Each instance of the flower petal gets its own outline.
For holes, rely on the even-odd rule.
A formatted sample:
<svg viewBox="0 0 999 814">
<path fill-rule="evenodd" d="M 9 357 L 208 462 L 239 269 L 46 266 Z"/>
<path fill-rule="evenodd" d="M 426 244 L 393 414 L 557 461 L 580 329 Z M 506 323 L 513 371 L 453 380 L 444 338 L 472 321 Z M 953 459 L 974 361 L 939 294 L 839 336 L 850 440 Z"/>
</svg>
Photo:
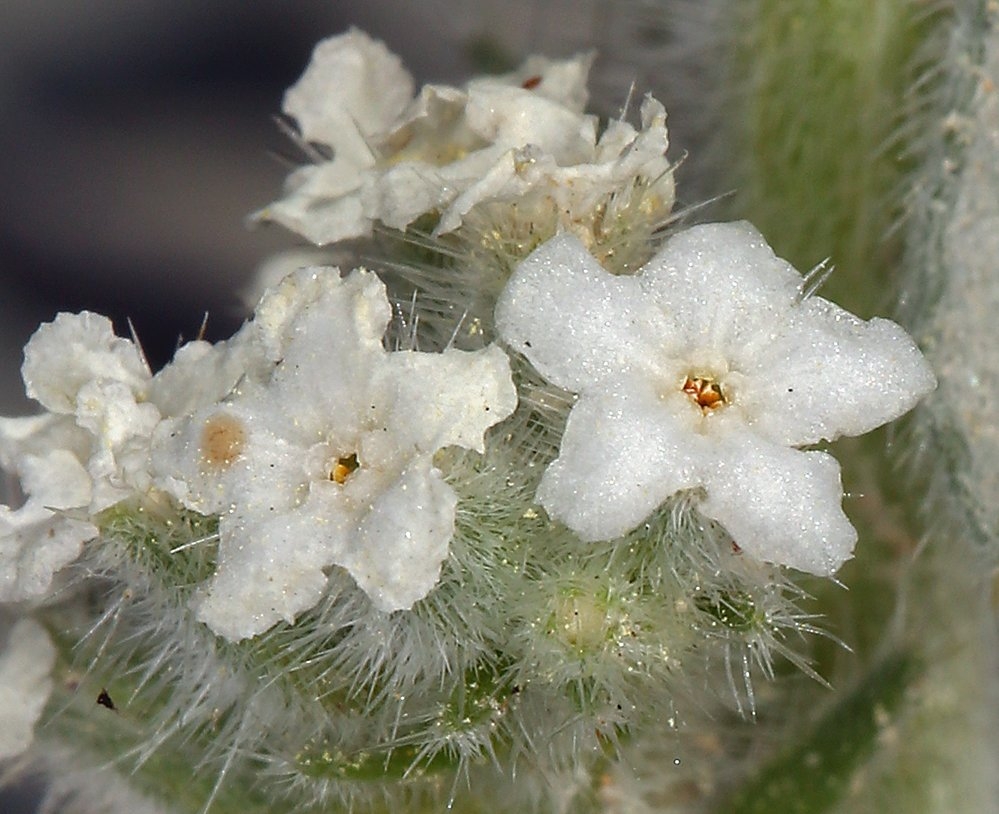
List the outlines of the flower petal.
<svg viewBox="0 0 999 814">
<path fill-rule="evenodd" d="M 342 147 L 345 134 L 369 137 L 385 132 L 411 101 L 414 90 L 413 81 L 399 59 L 382 43 L 355 28 L 344 34 L 325 39 L 315 47 L 310 64 L 298 82 L 287 91 L 283 105 L 284 112 L 295 118 L 306 141 Z"/>
<path fill-rule="evenodd" d="M 499 76 L 477 78 L 469 82 L 469 88 L 501 84 L 530 89 L 533 93 L 558 103 L 577 113 L 582 113 L 588 101 L 587 79 L 595 57 L 595 52 L 588 52 L 563 60 L 554 60 L 538 55 L 529 56 L 516 71 Z"/>
<path fill-rule="evenodd" d="M 260 350 L 253 341 L 252 331 L 245 326 L 231 338 L 214 344 L 200 340 L 186 343 L 177 350 L 171 362 L 155 374 L 149 388 L 149 399 L 165 417 L 182 416 L 220 401 L 231 393 L 239 380 L 258 366 L 263 367 L 266 362 Z"/>
<path fill-rule="evenodd" d="M 314 244 L 320 246 L 370 234 L 372 220 L 365 215 L 361 200 L 361 191 L 364 175 L 363 170 L 368 170 L 374 161 L 348 160 L 341 154 L 337 159 L 317 165 L 300 167 L 289 176 L 284 196 L 250 216 L 256 221 L 274 221 L 301 235 Z"/>
<path fill-rule="evenodd" d="M 408 161 L 389 168 L 383 172 L 370 174 L 359 194 L 364 215 L 371 221 L 378 220 L 395 229 L 403 230 L 421 215 L 447 206 L 458 190 L 442 177 L 440 168 L 421 161 Z M 481 157 L 486 159 L 483 172 L 490 162 L 490 154 L 483 153 Z"/>
<path fill-rule="evenodd" d="M 83 543 L 97 536 L 98 529 L 90 523 L 63 513 L 89 506 L 92 492 L 91 478 L 75 455 L 65 449 L 52 449 L 40 455 L 25 454 L 18 462 L 16 470 L 27 498 L 25 504 L 16 510 L 0 505 L 0 601 L 18 601 L 43 596 L 50 588 L 54 574 L 78 557 Z"/>
<path fill-rule="evenodd" d="M 37 400 L 47 409 L 56 413 L 69 414 L 75 411 L 78 392 L 83 385 L 94 379 L 104 379 L 123 383 L 137 393 L 142 392 L 150 378 L 150 373 L 135 345 L 129 340 L 115 336 L 112 324 L 107 318 L 90 312 L 75 314 L 59 313 L 54 321 L 40 326 L 26 345 L 22 372 L 28 396 Z"/>
<path fill-rule="evenodd" d="M 561 164 L 574 164 L 592 159 L 596 138 L 596 117 L 582 115 L 559 104 L 521 88 L 490 83 L 470 86 L 465 114 L 468 127 L 488 143 L 505 150 L 534 145 L 551 155 Z"/>
<path fill-rule="evenodd" d="M 717 440 L 714 466 L 705 472 L 706 498 L 701 506 L 702 513 L 719 522 L 746 553 L 758 559 L 825 576 L 832 575 L 851 555 L 858 535 L 841 508 L 842 492 L 839 465 L 830 455 L 822 452 L 803 452 L 772 443 L 743 432 L 734 431 Z"/>
<path fill-rule="evenodd" d="M 217 634 L 235 642 L 261 633 L 280 621 L 293 623 L 296 616 L 316 604 L 324 592 L 328 581 L 322 569 L 330 564 L 331 551 L 342 548 L 346 526 L 341 522 L 319 526 L 312 517 L 300 512 L 269 511 L 261 504 L 240 508 L 237 514 L 223 517 L 220 526 L 219 565 L 207 588 L 196 603 L 198 619 L 206 624 Z M 326 517 L 336 520 L 338 515 L 332 510 Z"/>
<path fill-rule="evenodd" d="M 748 222 L 698 225 L 677 233 L 642 270 L 641 277 L 648 292 L 671 318 L 687 349 L 719 354 L 727 359 L 730 367 L 740 370 L 751 362 L 760 348 L 779 331 L 799 293 L 802 277 L 791 265 L 776 256 L 758 231 Z"/>
<path fill-rule="evenodd" d="M 411 352 L 388 353 L 380 384 L 386 394 L 391 392 L 390 407 L 381 418 L 392 427 L 395 442 L 403 447 L 410 445 L 421 452 L 432 452 L 451 444 L 483 452 L 484 432 L 510 415 L 517 405 L 517 393 L 512 381 L 508 358 L 500 348 L 494 345 L 479 351 L 469 352 L 450 349 L 438 354 Z"/>
<path fill-rule="evenodd" d="M 381 341 L 391 314 L 384 286 L 375 274 L 360 269 L 342 279 L 338 268 L 326 267 L 297 269 L 287 276 L 274 288 L 267 291 L 256 308 L 253 322 L 254 330 L 267 358 L 275 362 L 285 359 L 293 342 L 301 346 L 322 345 L 324 354 L 330 355 L 344 348 L 351 354 L 357 346 L 368 351 L 382 350 Z M 301 327 L 307 321 L 309 328 Z"/>
<path fill-rule="evenodd" d="M 520 264 L 498 300 L 496 311 L 497 331 L 511 347 L 524 354 L 544 377 L 558 386 L 577 392 L 601 388 L 602 382 L 626 371 L 649 368 L 660 353 L 669 324 L 649 299 L 637 277 L 614 277 L 604 269 L 574 236 L 562 234 L 546 242 Z"/>
<path fill-rule="evenodd" d="M 904 414 L 937 385 L 932 370 L 913 341 L 900 326 L 888 320 L 875 319 L 865 322 L 824 299 L 813 296 L 794 309 L 793 318 L 779 337 L 759 355 L 752 370 L 746 370 L 746 384 L 739 397 L 755 431 L 777 443 L 797 446 L 835 438 L 863 434 Z"/>
<path fill-rule="evenodd" d="M 255 389 L 245 401 L 203 409 L 188 418 L 163 420 L 154 431 L 151 444 L 151 468 L 158 486 L 188 508 L 203 514 L 228 513 L 236 503 L 243 507 L 260 507 L 264 515 L 277 511 L 288 511 L 295 505 L 297 493 L 305 486 L 307 475 L 301 447 L 289 443 L 274 432 L 289 424 L 285 410 L 269 401 L 267 395 Z"/>
<path fill-rule="evenodd" d="M 410 608 L 431 591 L 439 579 L 441 565 L 448 555 L 448 545 L 453 534 L 457 497 L 430 462 L 429 455 L 414 460 L 393 485 L 379 494 L 361 524 L 355 541 L 335 561 L 347 570 L 371 599 L 375 607 L 387 612 Z"/>
<path fill-rule="evenodd" d="M 88 464 L 88 469 L 95 481 L 101 478 L 115 477 L 121 472 L 117 455 L 131 442 L 144 443 L 160 420 L 160 413 L 154 405 L 144 401 L 137 401 L 134 390 L 119 381 L 93 380 L 84 384 L 79 390 L 77 398 L 77 424 L 93 435 L 93 451 Z"/>
<path fill-rule="evenodd" d="M 705 438 L 695 432 L 698 411 L 681 398 L 664 400 L 647 383 L 634 379 L 604 394 L 582 397 L 571 411 L 562 439 L 559 457 L 547 468 L 538 490 L 538 499 L 551 516 L 563 522 L 585 541 L 613 539 L 635 528 L 673 493 L 702 484 L 699 462 L 707 450 Z"/>
</svg>

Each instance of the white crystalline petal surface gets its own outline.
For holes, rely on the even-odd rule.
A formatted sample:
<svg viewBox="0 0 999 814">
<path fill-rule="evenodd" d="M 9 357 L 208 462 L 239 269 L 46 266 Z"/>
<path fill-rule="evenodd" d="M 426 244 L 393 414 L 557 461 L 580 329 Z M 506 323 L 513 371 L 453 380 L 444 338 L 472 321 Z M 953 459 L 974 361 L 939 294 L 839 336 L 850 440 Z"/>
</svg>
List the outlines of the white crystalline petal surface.
<svg viewBox="0 0 999 814">
<path fill-rule="evenodd" d="M 465 113 L 467 126 L 487 143 L 505 150 L 532 145 L 540 148 L 561 164 L 579 163 L 591 158 L 596 140 L 596 120 L 590 116 L 585 116 L 523 88 L 489 84 L 469 87 Z"/>
<path fill-rule="evenodd" d="M 155 405 L 164 417 L 182 416 L 203 407 L 217 403 L 230 394 L 240 380 L 246 376 L 255 377 L 261 368 L 269 367 L 261 345 L 249 328 L 245 327 L 230 339 L 213 344 L 205 341 L 193 341 L 185 344 L 176 351 L 172 360 L 154 376 L 148 388 L 150 402 Z"/>
<path fill-rule="evenodd" d="M 527 356 L 535 367 L 549 380 L 561 387 L 582 392 L 626 371 L 648 370 L 661 354 L 670 324 L 663 313 L 652 304 L 637 277 L 616 277 L 608 273 L 574 236 L 563 234 L 550 239 L 522 262 L 499 298 L 495 314 L 497 329 L 511 347 Z"/>
<path fill-rule="evenodd" d="M 306 72 L 285 95 L 283 111 L 295 119 L 304 140 L 324 146 L 333 153 L 331 160 L 300 168 L 288 177 L 285 196 L 258 213 L 255 218 L 276 221 L 320 245 L 369 234 L 374 218 L 363 210 L 358 191 L 377 163 L 376 149 L 398 125 L 413 95 L 413 81 L 399 59 L 382 44 L 355 28 L 345 34 L 329 38 L 317 44 Z"/>
<path fill-rule="evenodd" d="M 588 75 L 596 55 L 592 52 L 564 60 L 554 60 L 538 55 L 529 56 L 516 71 L 496 77 L 485 77 L 468 82 L 470 87 L 496 85 L 523 87 L 530 82 L 533 93 L 558 103 L 575 112 L 581 113 L 586 106 L 589 96 L 587 87 Z"/>
<path fill-rule="evenodd" d="M 361 347 L 375 351 L 381 348 L 381 338 L 392 312 L 384 292 L 384 287 L 374 274 L 355 272 L 344 287 L 338 289 L 339 269 L 322 267 L 300 270 L 288 275 L 274 288 L 266 292 L 257 307 L 251 326 L 267 357 L 275 362 L 284 358 L 288 347 L 299 332 L 298 321 L 307 310 L 316 308 L 319 302 L 326 301 L 314 328 L 328 331 L 331 342 L 344 341 L 348 347 Z M 323 346 L 323 339 L 311 344 Z"/>
<path fill-rule="evenodd" d="M 722 354 L 731 366 L 740 370 L 755 360 L 761 348 L 768 344 L 787 318 L 803 279 L 790 264 L 777 257 L 756 228 L 745 222 L 698 225 L 677 234 L 646 264 L 641 273 L 646 289 L 662 312 L 669 315 L 677 335 L 685 348 L 702 353 Z"/>
<path fill-rule="evenodd" d="M 21 463 L 20 473 L 25 491 L 31 495 L 23 506 L 15 510 L 0 505 L 0 601 L 19 601 L 43 596 L 50 589 L 54 573 L 78 557 L 83 543 L 95 537 L 99 531 L 94 525 L 77 517 L 81 509 L 89 504 L 91 497 L 91 479 L 75 457 L 65 450 L 54 450 L 43 456 L 25 456 Z M 60 514 L 59 509 L 67 509 L 69 514 Z"/>
<path fill-rule="evenodd" d="M 573 408 L 565 429 L 558 459 L 547 468 L 537 493 L 538 500 L 550 515 L 566 523 L 586 542 L 615 538 L 635 528 L 670 495 L 702 483 L 697 461 L 705 446 L 704 439 L 698 436 L 684 405 L 664 402 L 645 382 L 623 382 L 626 386 L 606 394 L 583 396 Z"/>
<path fill-rule="evenodd" d="M 489 172 L 491 166 L 497 161 L 501 151 L 490 148 L 484 148 L 457 162 L 441 167 L 434 166 L 424 162 L 410 161 L 394 166 L 367 180 L 361 193 L 361 200 L 364 212 L 369 213 L 372 221 L 377 220 L 395 229 L 403 230 L 423 214 L 448 207 L 458 190 L 467 187 Z"/>
<path fill-rule="evenodd" d="M 77 424 L 92 434 L 92 452 L 87 464 L 87 469 L 94 483 L 105 494 L 92 502 L 91 510 L 96 513 L 126 497 L 133 488 L 141 490 L 149 484 L 145 482 L 144 459 L 149 437 L 161 418 L 158 408 L 148 402 L 137 403 L 132 389 L 126 383 L 106 381 L 89 381 L 80 388 L 77 401 Z"/>
<path fill-rule="evenodd" d="M 150 374 L 138 351 L 131 341 L 115 336 L 111 322 L 105 317 L 88 312 L 76 314 L 60 313 L 53 322 L 41 325 L 25 347 L 25 359 L 22 369 L 27 395 L 37 400 L 47 409 L 56 413 L 71 413 L 75 411 L 77 394 L 81 386 L 93 380 L 103 379 L 121 382 L 139 393 L 149 381 Z"/>
<path fill-rule="evenodd" d="M 804 452 L 764 441 L 749 434 L 733 433 L 715 447 L 710 469 L 705 470 L 704 481 L 707 495 L 701 507 L 704 514 L 720 522 L 743 550 L 759 560 L 785 565 L 818 575 L 830 576 L 851 556 L 858 535 L 841 509 L 842 491 L 838 463 L 824 452 Z"/>
<path fill-rule="evenodd" d="M 413 461 L 391 486 L 377 495 L 357 530 L 355 542 L 338 558 L 338 563 L 348 570 L 376 607 L 387 612 L 410 608 L 431 591 L 438 581 L 442 563 L 447 558 L 449 541 L 453 535 L 457 497 L 438 472 L 432 468 L 429 455 Z"/>
<path fill-rule="evenodd" d="M 536 497 L 546 510 L 586 540 L 610 539 L 633 529 L 675 491 L 697 487 L 704 491 L 703 513 L 721 523 L 742 549 L 755 558 L 830 576 L 851 554 L 857 536 L 842 510 L 838 464 L 828 454 L 794 449 L 826 438 L 863 433 L 903 414 L 936 385 L 933 374 L 910 338 L 895 324 L 879 318 L 866 323 L 819 297 L 802 298 L 803 277 L 775 255 L 757 231 L 746 223 L 698 225 L 674 236 L 633 278 L 617 278 L 603 270 L 576 239 L 563 235 L 550 240 L 520 264 L 499 299 L 495 318 L 500 335 L 552 383 L 576 392 L 579 398 L 569 415 L 558 458 L 547 468 Z"/>
<path fill-rule="evenodd" d="M 225 517 L 220 529 L 219 565 L 216 573 L 196 604 L 197 617 L 216 633 L 234 641 L 257 635 L 280 621 L 293 622 L 297 614 L 313 606 L 322 597 L 327 581 L 322 569 L 330 563 L 330 551 L 343 547 L 344 523 L 319 525 L 319 519 L 278 505 L 273 512 L 258 499 L 266 499 L 265 490 L 257 488 L 258 498 Z"/>
<path fill-rule="evenodd" d="M 230 513 L 238 501 L 243 505 L 259 503 L 267 509 L 285 510 L 295 503 L 295 490 L 305 479 L 304 465 L 298 449 L 276 435 L 272 423 L 281 421 L 281 415 L 277 410 L 255 409 L 254 397 L 264 399 L 258 388 L 252 388 L 245 399 L 201 410 L 188 417 L 166 420 L 159 425 L 154 433 L 151 446 L 152 467 L 156 477 L 156 483 L 186 507 L 203 514 Z M 269 489 L 264 479 L 257 477 L 250 461 L 266 462 L 270 485 Z"/>
<path fill-rule="evenodd" d="M 934 374 L 912 339 L 893 321 L 877 318 L 865 322 L 822 298 L 811 297 L 799 306 L 770 346 L 761 352 L 749 374 L 744 396 L 754 417 L 753 430 L 778 443 L 795 446 L 865 433 L 907 412 L 936 385 Z M 781 410 L 765 409 L 766 405 L 781 404 Z"/>
<path fill-rule="evenodd" d="M 77 314 L 60 313 L 52 323 L 43 324 L 27 343 L 22 370 L 27 392 L 54 414 L 66 416 L 82 431 L 69 447 L 88 472 L 92 482 L 89 504 L 73 507 L 94 514 L 131 495 L 145 492 L 150 486 L 147 462 L 149 436 L 161 417 L 159 409 L 152 401 L 152 377 L 138 349 L 132 341 L 115 336 L 111 322 L 100 315 L 84 312 Z M 8 457 L 8 467 L 17 468 L 16 454 Z M 41 500 L 40 496 L 29 493 L 30 499 Z"/>
<path fill-rule="evenodd" d="M 509 387 L 509 363 L 505 353 L 499 347 L 492 346 L 474 353 L 450 349 L 438 354 L 399 352 L 386 356 L 384 387 L 392 398 L 386 421 L 398 429 L 400 442 L 406 439 L 420 450 L 435 450 L 445 446 L 455 445 L 483 452 L 485 430 L 497 421 L 494 415 L 509 416 L 518 403 L 515 391 Z M 426 394 L 436 394 L 436 398 L 428 399 Z M 457 381 L 465 384 L 456 388 Z"/>
<path fill-rule="evenodd" d="M 56 652 L 45 629 L 32 619 L 21 619 L 10 629 L 5 647 L 0 655 L 0 760 L 16 757 L 25 751 L 32 743 L 34 727 L 40 717 L 53 687 L 51 672 L 55 664 Z"/>
<path fill-rule="evenodd" d="M 367 169 L 374 164 L 373 159 L 363 162 L 350 163 L 341 152 L 340 160 L 297 169 L 288 177 L 284 196 L 254 215 L 256 219 L 276 222 L 319 247 L 370 233 L 374 220 L 366 214 L 359 192 L 368 176 Z"/>
<path fill-rule="evenodd" d="M 385 351 L 380 341 L 390 314 L 384 286 L 374 274 L 358 270 L 342 280 L 336 269 L 307 269 L 292 273 L 264 296 L 250 329 L 276 363 L 269 381 L 241 383 L 228 400 L 184 418 L 162 422 L 153 439 L 152 461 L 158 484 L 191 510 L 220 514 L 218 570 L 196 599 L 198 617 L 219 634 L 234 641 L 258 634 L 280 621 L 291 622 L 323 597 L 330 565 L 345 568 L 381 611 L 409 608 L 435 586 L 453 531 L 456 496 L 430 462 L 437 449 L 451 444 L 481 450 L 484 431 L 513 412 L 517 400 L 506 356 L 495 346 L 474 353 L 451 350 L 441 354 Z"/>
</svg>

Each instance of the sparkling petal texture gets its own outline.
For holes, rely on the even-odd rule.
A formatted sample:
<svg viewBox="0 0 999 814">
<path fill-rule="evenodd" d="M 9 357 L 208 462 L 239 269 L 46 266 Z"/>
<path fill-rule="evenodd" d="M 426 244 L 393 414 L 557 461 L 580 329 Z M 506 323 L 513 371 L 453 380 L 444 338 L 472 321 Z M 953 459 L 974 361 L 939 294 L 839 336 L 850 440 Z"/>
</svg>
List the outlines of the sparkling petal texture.
<svg viewBox="0 0 999 814">
<path fill-rule="evenodd" d="M 371 229 L 373 221 L 366 215 L 359 194 L 365 179 L 363 169 L 374 163 L 349 164 L 342 154 L 340 160 L 314 166 L 305 166 L 294 171 L 287 179 L 284 197 L 270 204 L 255 215 L 256 219 L 276 222 L 293 232 L 320 246 L 367 234 Z"/>
<path fill-rule="evenodd" d="M 19 478 L 25 503 L 16 508 L 0 505 L 0 601 L 19 601 L 43 596 L 50 589 L 54 574 L 78 556 L 83 543 L 95 537 L 99 530 L 81 516 L 90 505 L 93 495 L 93 482 L 84 464 L 89 445 L 86 433 L 78 428 L 68 416 L 47 414 L 37 417 L 14 419 L 0 419 L 0 463 L 6 471 Z"/>
<path fill-rule="evenodd" d="M 335 562 L 347 569 L 378 609 L 388 612 L 408 608 L 428 594 L 438 582 L 442 562 L 447 558 L 449 541 L 453 535 L 457 499 L 453 491 L 432 467 L 428 457 L 413 461 L 392 485 L 379 494 L 358 528 L 356 537 Z"/>
<path fill-rule="evenodd" d="M 691 352 L 721 354 L 731 368 L 744 369 L 781 328 L 800 289 L 801 277 L 790 264 L 776 257 L 760 233 L 747 222 L 700 225 L 678 234 L 641 270 L 646 289 L 662 311 L 669 314 L 681 346 Z"/>
<path fill-rule="evenodd" d="M 698 420 L 683 408 L 687 405 L 665 402 L 644 381 L 623 381 L 622 386 L 608 393 L 582 397 L 572 410 L 563 437 L 559 457 L 547 468 L 536 497 L 551 516 L 566 523 L 585 541 L 608 539 L 620 536 L 638 525 L 667 498 L 679 490 L 700 485 L 697 459 L 706 444 L 693 431 L 692 422 Z"/>
<path fill-rule="evenodd" d="M 702 505 L 702 513 L 722 524 L 744 552 L 758 559 L 789 566 L 811 573 L 830 576 L 852 555 L 857 535 L 841 507 L 842 493 L 839 465 L 830 455 L 820 452 L 805 452 L 774 444 L 741 433 L 730 435 L 717 445 L 711 468 L 705 475 L 706 498 Z"/>
<path fill-rule="evenodd" d="M 176 352 L 172 361 L 155 374 L 148 388 L 150 401 L 157 406 L 164 418 L 188 414 L 203 405 L 214 404 L 229 395 L 241 379 L 264 361 L 259 347 L 253 343 L 251 334 L 245 328 L 228 340 L 213 344 L 203 341 L 195 341 L 184 344 Z"/>
<path fill-rule="evenodd" d="M 364 271 L 354 272 L 342 288 L 327 278 L 339 279 L 340 273 L 336 268 L 312 268 L 287 275 L 276 287 L 265 293 L 255 311 L 252 327 L 268 358 L 276 362 L 286 357 L 290 343 L 303 332 L 299 321 L 307 316 L 308 311 L 318 312 L 311 329 L 326 331 L 323 341 L 342 342 L 347 347 L 374 351 L 381 348 L 381 339 L 391 314 L 383 285 L 375 275 Z"/>
<path fill-rule="evenodd" d="M 825 453 L 799 451 L 793 447 L 867 431 L 903 414 L 936 385 L 933 375 L 912 340 L 895 324 L 879 318 L 866 323 L 818 297 L 803 298 L 803 278 L 774 252 L 749 223 L 698 225 L 676 235 L 634 277 L 615 277 L 602 269 L 577 240 L 562 234 L 543 245 L 520 264 L 499 299 L 495 320 L 503 340 L 526 356 L 545 378 L 579 395 L 568 419 L 559 455 L 544 474 L 537 500 L 585 540 L 613 539 L 635 527 L 676 491 L 696 487 L 704 490 L 703 512 L 723 525 L 741 549 L 756 558 L 829 576 L 850 556 L 857 536 L 840 506 L 842 495 L 838 464 Z"/>
<path fill-rule="evenodd" d="M 575 236 L 562 234 L 546 242 L 521 263 L 498 300 L 495 315 L 498 332 L 511 347 L 527 356 L 535 367 L 551 382 L 566 389 L 582 392 L 626 371 L 645 370 L 654 364 L 659 341 L 669 324 L 661 312 L 650 302 L 637 277 L 614 277 L 606 272 Z"/>
<path fill-rule="evenodd" d="M 293 622 L 297 614 L 313 606 L 322 597 L 327 581 L 322 569 L 330 563 L 331 553 L 341 549 L 346 531 L 341 524 L 310 522 L 300 514 L 289 513 L 253 498 L 220 523 L 219 567 L 196 605 L 197 617 L 216 633 L 232 641 L 248 638 L 269 628 L 279 621 Z M 258 499 L 264 490 L 257 489 Z"/>
<path fill-rule="evenodd" d="M 863 434 L 909 411 L 935 384 L 933 373 L 912 339 L 894 322 L 878 318 L 865 322 L 822 298 L 812 297 L 798 306 L 781 335 L 760 356 L 754 370 L 746 372 L 751 385 L 746 388 L 745 399 L 753 404 L 754 429 L 771 440 L 794 446 Z M 782 411 L 762 409 L 767 404 L 782 404 Z"/>
<path fill-rule="evenodd" d="M 77 401 L 77 424 L 92 434 L 92 449 L 87 465 L 87 470 L 101 495 L 91 503 L 91 511 L 98 512 L 128 496 L 133 486 L 143 487 L 144 454 L 151 434 L 161 418 L 158 408 L 148 402 L 138 403 L 132 388 L 119 381 L 90 381 L 80 388 Z M 133 467 L 129 465 L 136 454 L 139 459 Z"/>
<path fill-rule="evenodd" d="M 493 412 L 506 416 L 512 413 L 517 403 L 516 393 L 507 384 L 509 380 L 509 363 L 505 353 L 499 347 L 492 346 L 474 353 L 450 349 L 434 355 L 415 352 L 397 352 L 386 357 L 384 386 L 392 395 L 387 419 L 390 424 L 408 432 L 410 441 L 416 449 L 429 450 L 454 445 L 483 452 L 485 430 L 494 423 Z M 471 383 L 465 388 L 454 388 L 450 383 L 465 377 Z M 435 399 L 428 399 L 427 394 L 438 394 Z"/>
<path fill-rule="evenodd" d="M 186 507 L 203 514 L 228 513 L 236 502 L 266 505 L 265 511 L 290 508 L 295 502 L 294 489 L 307 480 L 300 448 L 277 435 L 273 426 L 275 416 L 264 409 L 255 409 L 251 396 L 241 400 L 198 411 L 189 417 L 161 422 L 153 436 L 151 458 L 153 471 L 157 474 L 157 484 Z M 254 472 L 248 462 L 266 460 L 271 482 L 270 488 Z"/>
<path fill-rule="evenodd" d="M 90 476 L 73 453 L 62 449 L 53 449 L 42 455 L 24 455 L 14 471 L 21 476 L 22 489 L 28 496 L 27 502 L 16 510 L 0 505 L 0 601 L 18 601 L 43 596 L 49 589 L 55 574 L 79 555 L 83 543 L 95 537 L 99 530 L 90 522 L 62 512 L 86 507 L 90 502 L 92 491 Z"/>
<path fill-rule="evenodd" d="M 305 140 L 330 145 L 336 150 L 343 149 L 345 138 L 358 139 L 361 143 L 384 132 L 397 118 L 409 103 L 413 93 L 413 81 L 399 59 L 383 45 L 356 28 L 344 34 L 328 38 L 316 46 L 309 66 L 298 82 L 286 92 L 283 107 L 284 112 L 296 120 Z"/>
</svg>

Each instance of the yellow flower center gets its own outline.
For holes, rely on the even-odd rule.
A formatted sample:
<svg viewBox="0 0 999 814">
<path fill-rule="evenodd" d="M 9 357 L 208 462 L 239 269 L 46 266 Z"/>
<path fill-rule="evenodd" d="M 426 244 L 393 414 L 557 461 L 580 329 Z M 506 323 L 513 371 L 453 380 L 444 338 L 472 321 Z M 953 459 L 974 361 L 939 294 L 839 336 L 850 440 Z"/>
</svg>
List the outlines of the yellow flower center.
<svg viewBox="0 0 999 814">
<path fill-rule="evenodd" d="M 682 389 L 701 409 L 703 413 L 707 414 L 724 406 L 728 403 L 720 384 L 710 377 L 704 376 L 687 376 Z"/>
<path fill-rule="evenodd" d="M 329 476 L 331 480 L 338 484 L 343 485 L 351 474 L 360 467 L 356 453 L 353 453 L 348 456 L 338 458 Z"/>
</svg>

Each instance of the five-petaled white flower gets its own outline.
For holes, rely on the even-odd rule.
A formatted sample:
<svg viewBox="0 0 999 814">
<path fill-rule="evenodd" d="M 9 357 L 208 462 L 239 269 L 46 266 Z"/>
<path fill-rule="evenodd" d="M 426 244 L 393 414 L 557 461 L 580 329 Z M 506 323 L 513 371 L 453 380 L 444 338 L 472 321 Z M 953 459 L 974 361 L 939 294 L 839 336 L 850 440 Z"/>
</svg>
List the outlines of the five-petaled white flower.
<svg viewBox="0 0 999 814">
<path fill-rule="evenodd" d="M 317 162 L 298 169 L 289 177 L 285 196 L 257 213 L 257 219 L 276 221 L 320 245 L 370 234 L 376 221 L 401 231 L 426 213 L 437 216 L 435 234 L 456 230 L 473 207 L 491 201 L 513 202 L 535 192 L 533 204 L 554 208 L 565 223 L 615 215 L 603 211 L 615 194 L 640 187 L 644 206 L 668 214 L 674 200 L 673 177 L 664 154 L 668 143 L 663 106 L 649 98 L 643 106 L 640 132 L 623 121 L 613 121 L 598 138 L 598 118 L 583 113 L 591 54 L 559 62 L 532 56 L 513 74 L 475 79 L 462 88 L 428 84 L 413 98 L 414 81 L 387 47 L 356 29 L 320 42 L 306 71 L 285 96 L 282 110 L 297 122 L 303 140 L 332 155 L 316 154 Z"/>
<path fill-rule="evenodd" d="M 841 436 L 862 434 L 903 414 L 936 385 L 933 373 L 912 340 L 897 324 L 880 318 L 865 322 L 822 298 L 806 295 L 802 276 L 777 256 L 749 223 L 699 225 L 675 236 L 636 276 L 616 277 L 605 271 L 573 236 L 561 235 L 539 248 L 521 264 L 499 300 L 495 319 L 502 337 L 552 383 L 579 394 L 564 431 L 559 457 L 547 468 L 537 494 L 541 505 L 586 540 L 611 539 L 636 527 L 670 496 L 681 490 L 703 488 L 702 512 L 722 525 L 749 556 L 828 576 L 850 557 L 857 535 L 841 508 L 842 491 L 838 463 L 826 452 L 795 449 Z"/>
<path fill-rule="evenodd" d="M 263 297 L 253 322 L 260 343 L 276 363 L 268 381 L 244 380 L 229 400 L 161 425 L 153 438 L 153 464 L 160 484 L 190 510 L 220 515 L 218 569 L 198 601 L 197 615 L 215 631 L 233 641 L 252 636 L 315 605 L 325 591 L 329 566 L 343 566 L 380 610 L 391 611 L 410 607 L 434 588 L 453 533 L 457 496 L 433 464 L 438 449 L 453 445 L 482 451 L 485 430 L 512 413 L 517 401 L 506 355 L 495 345 L 477 352 L 386 352 L 381 341 L 391 313 L 384 286 L 372 272 L 356 271 L 343 280 L 334 268 L 294 272 Z"/>
</svg>

